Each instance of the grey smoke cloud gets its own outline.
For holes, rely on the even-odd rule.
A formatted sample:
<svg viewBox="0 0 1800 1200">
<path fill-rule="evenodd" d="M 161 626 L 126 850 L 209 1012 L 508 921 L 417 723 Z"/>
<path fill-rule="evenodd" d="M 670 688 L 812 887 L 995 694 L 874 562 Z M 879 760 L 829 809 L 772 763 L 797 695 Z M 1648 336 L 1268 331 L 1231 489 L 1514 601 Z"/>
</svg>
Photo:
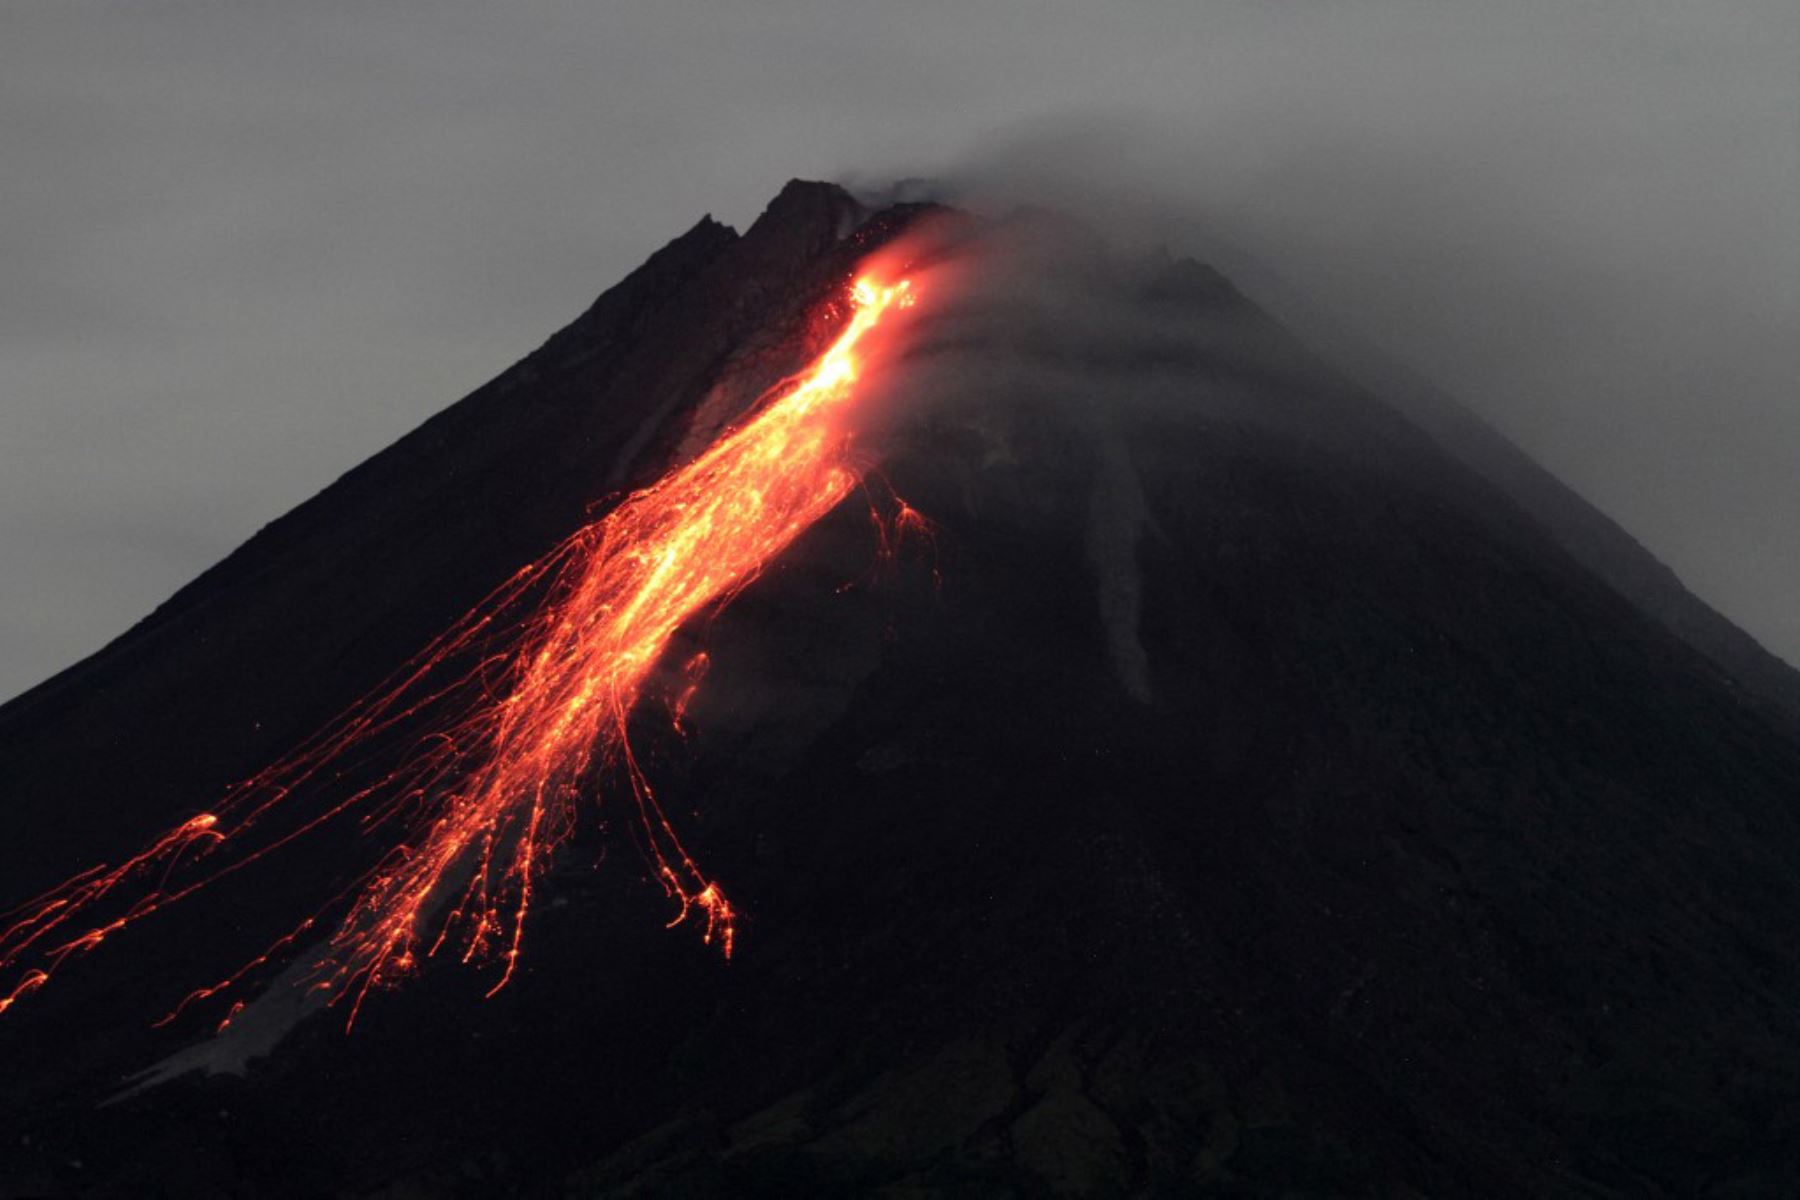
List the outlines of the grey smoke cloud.
<svg viewBox="0 0 1800 1200">
<path fill-rule="evenodd" d="M 1800 659 L 1800 490 L 1791 465 L 1800 446 L 1800 134 L 1800 16 L 1779 0 L 1476 4 L 1471 0 L 844 5 L 815 0 L 749 5 L 551 2 L 363 5 L 147 0 L 138 4 L 28 3 L 10 8 L 0 50 L 0 262 L 0 696 L 17 691 L 95 648 L 262 524 L 527 351 L 649 252 L 708 210 L 741 227 L 789 176 L 869 179 L 906 171 L 953 179 L 969 192 L 1064 203 L 1143 237 L 1252 259 L 1445 384 L 1622 521 L 1707 597 L 1789 659 Z"/>
<path fill-rule="evenodd" d="M 1490 41 L 1479 56 L 1416 28 L 1381 42 L 1367 7 L 1347 6 L 1334 20 L 1349 66 L 1322 55 L 1309 71 L 1215 79 L 1211 98 L 1182 120 L 1153 110 L 1047 119 L 983 142 L 948 178 L 951 194 L 995 205 L 1025 197 L 1067 208 L 1123 237 L 1166 244 L 1210 258 L 1274 307 L 1295 296 L 1431 375 L 1626 526 L 1702 594 L 1792 662 L 1800 657 L 1800 378 L 1800 71 L 1795 17 L 1755 24 L 1745 10 L 1709 13 L 1704 39 L 1666 19 L 1633 21 L 1605 3 L 1560 16 L 1538 9 L 1557 36 L 1505 36 L 1511 16 L 1490 13 Z M 1416 16 L 1409 6 L 1389 5 L 1384 17 Z"/>
</svg>

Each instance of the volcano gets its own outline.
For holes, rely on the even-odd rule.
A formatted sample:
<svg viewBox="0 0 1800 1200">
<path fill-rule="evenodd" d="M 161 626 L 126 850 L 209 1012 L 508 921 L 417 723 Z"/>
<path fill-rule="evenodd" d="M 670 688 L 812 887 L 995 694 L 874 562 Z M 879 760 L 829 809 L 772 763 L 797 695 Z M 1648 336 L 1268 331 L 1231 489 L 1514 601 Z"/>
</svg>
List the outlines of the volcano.
<svg viewBox="0 0 1800 1200">
<path fill-rule="evenodd" d="M 871 209 L 835 185 L 792 182 L 745 233 L 702 219 L 525 359 L 267 527 L 102 651 L 0 709 L 0 904 L 23 903 L 97 863 L 117 865 L 182 829 L 200 854 L 219 799 L 308 744 L 515 580 L 527 609 L 562 594 L 527 573 L 767 412 L 843 333 L 847 285 L 874 260 L 905 270 L 919 299 L 900 340 L 858 378 L 855 466 L 788 537 L 670 625 L 619 728 L 677 856 L 600 769 L 559 774 L 573 812 L 553 854 L 528 854 L 522 954 L 495 973 L 437 960 L 367 994 L 352 1028 L 293 976 L 332 934 L 310 916 L 362 879 L 396 879 L 382 819 L 324 825 L 60 963 L 0 1018 L 0 1196 L 308 1196 L 1785 1195 L 1800 1187 L 1800 729 L 1800 678 L 1695 598 L 1623 532 L 1440 393 L 1314 350 L 1204 264 L 1123 255 L 1055 213 L 979 217 L 924 203 Z M 290 797 L 294 825 L 447 733 L 404 703 Z M 480 868 L 457 866 L 413 889 L 426 916 L 452 909 Z M 520 692 L 467 646 L 449 669 L 499 705 Z M 159 1018 L 225 975 L 234 987 Z M 158 859 L 156 885 L 193 865 Z"/>
</svg>

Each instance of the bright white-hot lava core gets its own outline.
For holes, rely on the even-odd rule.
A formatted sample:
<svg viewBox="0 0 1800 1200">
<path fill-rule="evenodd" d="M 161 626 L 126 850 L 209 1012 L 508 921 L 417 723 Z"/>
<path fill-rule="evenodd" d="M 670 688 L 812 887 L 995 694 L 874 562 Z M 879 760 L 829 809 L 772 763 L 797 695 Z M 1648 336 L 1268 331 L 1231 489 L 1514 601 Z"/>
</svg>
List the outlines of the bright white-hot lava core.
<svg viewBox="0 0 1800 1200">
<path fill-rule="evenodd" d="M 851 284 L 849 317 L 831 345 L 802 373 L 773 390 L 749 418 L 521 571 L 383 685 L 287 757 L 233 788 L 213 810 L 190 817 L 132 859 L 89 869 L 0 919 L 0 1014 L 47 983 L 61 965 L 131 925 L 352 809 L 367 828 L 398 826 L 404 833 L 375 867 L 234 975 L 193 992 L 179 1007 L 218 994 L 299 941 L 321 916 L 343 910 L 317 955 L 309 986 L 348 1002 L 350 1023 L 370 988 L 395 982 L 448 946 L 464 961 L 497 958 L 496 992 L 513 977 L 525 924 L 549 856 L 573 829 L 578 801 L 598 765 L 616 766 L 627 782 L 652 867 L 679 907 L 676 922 L 698 911 L 707 941 L 732 954 L 736 914 L 723 892 L 684 849 L 631 750 L 626 722 L 682 623 L 737 591 L 860 483 L 841 412 L 854 396 L 867 337 L 891 310 L 912 304 L 910 285 L 865 275 Z M 278 807 L 303 784 L 339 770 L 353 754 L 403 725 L 427 730 L 400 766 L 296 819 L 276 819 Z"/>
</svg>

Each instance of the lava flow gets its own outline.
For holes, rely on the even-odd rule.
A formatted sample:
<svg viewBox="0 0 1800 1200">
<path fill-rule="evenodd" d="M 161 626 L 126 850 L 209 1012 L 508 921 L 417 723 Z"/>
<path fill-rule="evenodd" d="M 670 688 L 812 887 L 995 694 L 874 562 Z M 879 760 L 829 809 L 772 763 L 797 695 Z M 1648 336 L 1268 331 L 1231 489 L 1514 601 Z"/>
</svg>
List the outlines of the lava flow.
<svg viewBox="0 0 1800 1200">
<path fill-rule="evenodd" d="M 851 285 L 849 318 L 832 344 L 804 372 L 774 389 L 747 420 L 516 575 L 376 690 L 307 742 L 120 865 L 92 868 L 7 915 L 0 931 L 0 971 L 20 972 L 0 998 L 0 1013 L 47 983 L 61 965 L 129 926 L 352 810 L 368 829 L 397 823 L 405 832 L 375 867 L 234 975 L 190 994 L 175 1011 L 227 989 L 293 946 L 327 913 L 341 912 L 308 977 L 333 1002 L 348 997 L 350 1023 L 370 988 L 395 982 L 449 945 L 464 962 L 495 956 L 502 965 L 490 995 L 513 978 L 524 927 L 549 856 L 573 829 L 578 798 L 601 767 L 614 767 L 627 782 L 651 865 L 679 908 L 672 924 L 699 910 L 706 940 L 731 955 L 735 934 L 733 906 L 683 847 L 632 751 L 626 724 L 674 634 L 687 620 L 732 596 L 861 482 L 841 416 L 858 382 L 859 345 L 890 310 L 913 302 L 907 280 L 886 284 L 866 275 Z M 296 816 L 280 806 L 308 781 L 354 774 L 357 756 L 404 722 L 428 730 L 398 767 Z"/>
</svg>

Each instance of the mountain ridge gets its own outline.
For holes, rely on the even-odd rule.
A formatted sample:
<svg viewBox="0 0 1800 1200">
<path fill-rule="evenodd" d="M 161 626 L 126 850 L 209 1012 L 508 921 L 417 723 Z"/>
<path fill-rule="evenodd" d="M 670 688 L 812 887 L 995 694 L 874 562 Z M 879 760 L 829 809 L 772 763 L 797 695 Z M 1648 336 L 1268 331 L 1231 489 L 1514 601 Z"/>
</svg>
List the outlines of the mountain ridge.
<svg viewBox="0 0 1800 1200">
<path fill-rule="evenodd" d="M 958 236 L 1024 273 L 988 272 L 922 315 L 880 472 L 936 532 L 886 561 L 858 500 L 839 507 L 701 631 L 714 664 L 677 737 L 653 711 L 633 723 L 660 795 L 745 915 L 743 944 L 729 965 L 680 927 L 602 808 L 553 867 L 519 981 L 484 1003 L 481 975 L 437 969 L 370 1005 L 350 1038 L 332 1021 L 306 1023 L 244 1077 L 189 1077 L 99 1111 L 122 1075 L 193 1044 L 201 1029 L 142 1030 L 142 1004 L 228 962 L 358 843 L 339 838 L 96 954 L 0 1022 L 0 1189 L 128 1195 L 1081 1195 L 1747 1194 L 1800 1179 L 1800 974 L 1784 950 L 1799 933 L 1800 741 L 1384 399 L 1330 372 L 1209 268 L 1123 266 L 1082 246 L 1046 267 L 1005 257 L 1044 234 L 1030 215 L 969 223 Z M 18 837 L 0 846 L 0 879 L 49 879 L 124 849 L 335 712 L 488 587 L 592 515 L 608 493 L 655 478 L 708 398 L 742 403 L 809 355 L 808 315 L 864 255 L 913 232 L 930 209 L 865 210 L 830 184 L 791 184 L 743 236 L 703 220 L 519 364 L 290 514 L 279 535 L 30 705 L 0 708 L 0 770 Z M 1144 651 L 1147 689 L 1135 693 L 1114 652 L 1123 627 Z M 1095 557 L 1096 526 L 1130 552 Z"/>
</svg>

